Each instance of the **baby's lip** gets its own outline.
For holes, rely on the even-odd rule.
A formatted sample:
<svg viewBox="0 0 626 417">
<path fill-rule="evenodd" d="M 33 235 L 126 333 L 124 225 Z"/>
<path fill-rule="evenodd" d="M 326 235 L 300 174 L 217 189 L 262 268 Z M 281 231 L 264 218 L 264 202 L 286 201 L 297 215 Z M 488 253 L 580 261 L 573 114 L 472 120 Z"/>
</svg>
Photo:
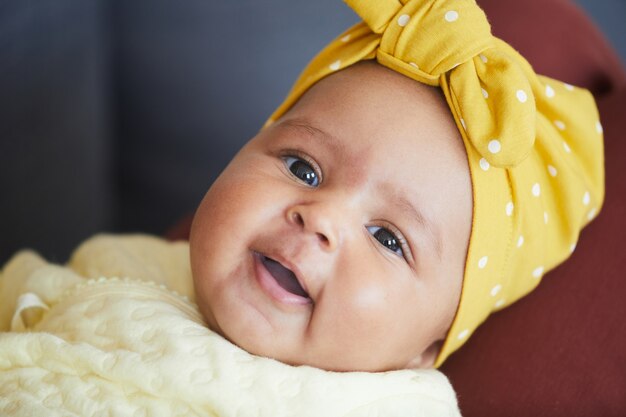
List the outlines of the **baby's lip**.
<svg viewBox="0 0 626 417">
<path fill-rule="evenodd" d="M 283 257 L 278 254 L 274 254 L 270 255 L 255 251 L 252 252 L 255 260 L 255 271 L 257 280 L 263 289 L 273 298 L 285 304 L 310 304 L 312 301 L 306 287 L 303 282 L 297 266 L 287 261 Z M 270 271 L 271 267 L 270 262 L 280 263 L 280 267 L 286 268 L 290 271 L 291 279 L 295 278 L 301 289 L 288 288 Z"/>
</svg>

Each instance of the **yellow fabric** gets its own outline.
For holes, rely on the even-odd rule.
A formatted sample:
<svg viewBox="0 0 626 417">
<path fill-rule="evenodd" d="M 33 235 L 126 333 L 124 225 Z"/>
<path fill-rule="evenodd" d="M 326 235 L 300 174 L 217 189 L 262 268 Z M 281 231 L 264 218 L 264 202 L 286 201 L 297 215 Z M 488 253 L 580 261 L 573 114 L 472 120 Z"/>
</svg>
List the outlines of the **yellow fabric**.
<svg viewBox="0 0 626 417">
<path fill-rule="evenodd" d="M 281 117 L 313 84 L 329 74 L 363 60 L 375 59 L 381 64 L 420 82 L 441 87 L 463 138 L 468 158 L 473 188 L 474 207 L 472 232 L 466 262 L 462 295 L 457 313 L 435 365 L 439 366 L 454 351 L 462 345 L 481 322 L 492 312 L 512 303 L 535 288 L 544 274 L 568 257 L 574 249 L 580 229 L 597 215 L 604 198 L 603 137 L 597 109 L 590 92 L 535 73 L 530 64 L 509 45 L 493 36 L 484 13 L 473 1 L 465 0 L 345 0 L 364 20 L 342 34 L 318 54 L 302 73 L 286 99 L 268 120 L 269 124 Z"/>
<path fill-rule="evenodd" d="M 455 394 L 447 378 L 438 370 L 404 370 L 381 373 L 349 372 L 330 372 L 306 366 L 296 367 L 246 352 L 207 328 L 193 300 L 193 283 L 187 242 L 169 242 L 147 235 L 98 235 L 84 242 L 73 254 L 67 266 L 52 265 L 30 250 L 18 252 L 0 271 L 0 416 L 22 417 L 79 416 L 137 417 L 141 416 L 216 417 L 220 416 L 291 417 L 424 416 L 461 417 Z"/>
</svg>

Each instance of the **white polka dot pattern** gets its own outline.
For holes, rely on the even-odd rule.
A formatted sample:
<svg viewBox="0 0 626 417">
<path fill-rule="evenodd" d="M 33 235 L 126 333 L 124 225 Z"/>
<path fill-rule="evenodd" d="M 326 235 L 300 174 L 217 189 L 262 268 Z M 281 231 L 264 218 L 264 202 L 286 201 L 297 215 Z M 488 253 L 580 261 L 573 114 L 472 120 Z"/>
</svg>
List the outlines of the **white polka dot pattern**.
<svg viewBox="0 0 626 417">
<path fill-rule="evenodd" d="M 541 192 L 541 188 L 539 183 L 535 183 L 532 187 L 532 189 L 531 191 L 533 196 L 538 197 L 539 197 Z"/>
<path fill-rule="evenodd" d="M 488 145 L 488 149 L 492 154 L 496 154 L 500 152 L 501 148 L 501 144 L 499 140 L 495 139 L 494 139 L 490 141 Z"/>
<path fill-rule="evenodd" d="M 603 134 L 603 128 L 600 122 L 601 121 L 597 121 L 595 127 L 598 134 Z"/>
<path fill-rule="evenodd" d="M 564 140 L 563 145 L 565 152 L 570 153 L 571 153 L 571 149 L 568 144 L 567 144 Z"/>
<path fill-rule="evenodd" d="M 329 65 L 329 67 L 332 71 L 336 71 L 336 70 L 340 69 L 341 65 L 341 61 L 339 60 L 337 60 L 335 61 Z"/>
<path fill-rule="evenodd" d="M 494 297 L 499 293 L 502 287 L 501 284 L 498 284 L 492 288 L 490 292 L 491 296 Z"/>
<path fill-rule="evenodd" d="M 595 217 L 597 210 L 596 208 L 592 208 L 588 213 L 587 218 L 588 220 L 592 220 Z"/>
<path fill-rule="evenodd" d="M 554 124 L 558 129 L 562 131 L 566 129 L 565 123 L 559 120 L 555 120 L 554 123 Z"/>
<path fill-rule="evenodd" d="M 505 209 L 506 213 L 507 216 L 511 216 L 513 214 L 514 206 L 513 202 L 508 202 Z"/>
<path fill-rule="evenodd" d="M 554 166 L 550 165 L 549 164 L 547 168 L 550 175 L 550 176 L 555 177 L 557 176 L 557 170 Z"/>
<path fill-rule="evenodd" d="M 403 27 L 407 25 L 410 19 L 410 16 L 407 14 L 403 14 L 398 18 L 397 22 L 399 26 Z"/>
<path fill-rule="evenodd" d="M 455 10 L 450 10 L 445 13 L 445 20 L 448 22 L 453 22 L 457 20 L 458 20 L 459 16 L 458 12 L 454 11 Z"/>
</svg>

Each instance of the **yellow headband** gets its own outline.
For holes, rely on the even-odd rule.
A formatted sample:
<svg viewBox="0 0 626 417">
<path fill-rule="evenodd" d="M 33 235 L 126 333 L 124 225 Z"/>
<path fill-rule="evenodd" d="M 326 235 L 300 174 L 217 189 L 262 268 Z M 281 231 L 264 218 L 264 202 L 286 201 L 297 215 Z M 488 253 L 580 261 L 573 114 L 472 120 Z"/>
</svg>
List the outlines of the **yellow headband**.
<svg viewBox="0 0 626 417">
<path fill-rule="evenodd" d="M 442 89 L 463 139 L 468 158 L 473 188 L 473 224 L 466 261 L 462 294 L 456 315 L 435 364 L 437 368 L 454 351 L 461 346 L 490 313 L 512 303 L 535 288 L 544 274 L 568 257 L 574 249 L 580 229 L 596 216 L 604 199 L 603 136 L 595 101 L 588 91 L 534 73 L 530 64 L 505 42 L 493 36 L 484 13 L 472 0 L 345 0 L 364 21 L 346 31 L 319 53 L 300 76 L 286 99 L 268 120 L 267 125 L 278 119 L 314 84 L 325 76 L 362 60 L 375 59 L 383 65 L 416 80 Z"/>
</svg>

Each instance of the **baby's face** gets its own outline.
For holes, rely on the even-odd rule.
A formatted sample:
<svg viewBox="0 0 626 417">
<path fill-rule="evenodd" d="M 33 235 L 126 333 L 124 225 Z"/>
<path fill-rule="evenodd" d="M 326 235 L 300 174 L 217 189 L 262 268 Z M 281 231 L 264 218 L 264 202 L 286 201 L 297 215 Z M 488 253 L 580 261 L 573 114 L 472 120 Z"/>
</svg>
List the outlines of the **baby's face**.
<svg viewBox="0 0 626 417">
<path fill-rule="evenodd" d="M 236 156 L 207 193 L 197 211 L 191 231 L 191 262 L 198 304 L 210 327 L 247 351 L 295 365 L 305 364 L 329 370 L 374 371 L 431 366 L 454 316 L 458 304 L 471 225 L 472 207 L 471 184 L 465 151 L 458 132 L 440 91 L 420 84 L 373 63 L 362 63 L 327 77 L 311 88 L 287 114 L 253 138 Z"/>
</svg>

